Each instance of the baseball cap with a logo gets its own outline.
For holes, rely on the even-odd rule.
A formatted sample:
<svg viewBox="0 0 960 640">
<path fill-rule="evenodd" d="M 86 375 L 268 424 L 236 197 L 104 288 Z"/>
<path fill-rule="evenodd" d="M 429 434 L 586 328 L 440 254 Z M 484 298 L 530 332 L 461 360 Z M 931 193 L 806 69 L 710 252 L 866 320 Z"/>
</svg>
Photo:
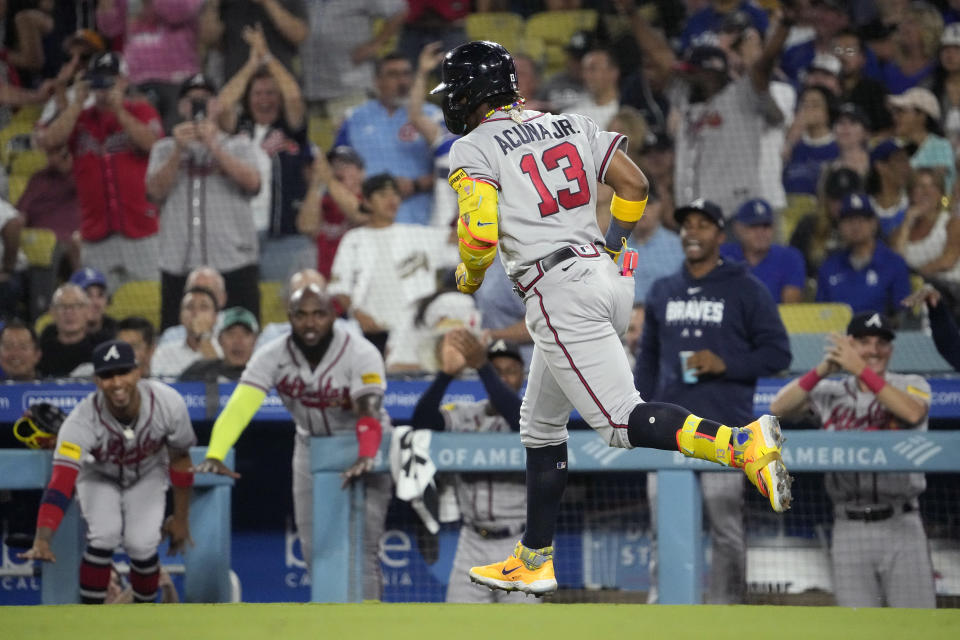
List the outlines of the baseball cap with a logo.
<svg viewBox="0 0 960 640">
<path fill-rule="evenodd" d="M 941 111 L 939 102 L 935 95 L 929 90 L 921 87 L 914 87 L 901 94 L 888 97 L 888 103 L 892 108 L 915 109 L 924 113 L 934 120 L 939 121 L 941 115 Z"/>
<path fill-rule="evenodd" d="M 69 282 L 78 286 L 85 290 L 90 286 L 99 285 L 106 291 L 107 285 L 106 278 L 102 272 L 96 269 L 89 267 L 85 267 L 74 272 L 71 276 Z"/>
<path fill-rule="evenodd" d="M 179 97 L 183 97 L 190 91 L 194 89 L 201 89 L 213 95 L 217 93 L 214 85 L 205 74 L 198 72 L 185 79 L 181 84 L 179 90 Z"/>
<path fill-rule="evenodd" d="M 735 215 L 735 218 L 738 222 L 747 226 L 764 226 L 773 224 L 773 211 L 771 206 L 767 201 L 758 198 L 746 201 L 740 206 Z"/>
<path fill-rule="evenodd" d="M 87 69 L 87 78 L 90 82 L 90 86 L 95 89 L 107 89 L 113 86 L 118 76 L 127 74 L 127 66 L 121 55 L 115 52 L 109 51 L 97 55 L 91 59 Z"/>
<path fill-rule="evenodd" d="M 100 376 L 106 373 L 128 371 L 137 367 L 135 355 L 132 347 L 129 343 L 118 340 L 111 340 L 99 344 L 93 351 L 92 360 L 95 375 Z"/>
<path fill-rule="evenodd" d="M 871 335 L 875 335 L 891 341 L 895 338 L 895 333 L 889 321 L 882 313 L 869 311 L 857 314 L 851 320 L 847 328 L 847 334 L 854 337 L 863 337 Z"/>
<path fill-rule="evenodd" d="M 876 214 L 865 193 L 853 193 L 846 196 L 841 205 L 839 213 L 839 219 L 846 219 L 855 217 L 870 218 L 876 217 Z"/>
<path fill-rule="evenodd" d="M 960 23 L 953 23 L 944 27 L 941 37 L 940 43 L 941 47 L 952 46 L 960 46 Z"/>
<path fill-rule="evenodd" d="M 686 205 L 678 208 L 674 211 L 674 218 L 679 225 L 682 225 L 684 220 L 689 213 L 699 213 L 705 216 L 715 223 L 720 229 L 724 229 L 725 225 L 724 215 L 720 206 L 710 201 L 703 198 L 699 198 Z"/>
<path fill-rule="evenodd" d="M 679 66 L 679 70 L 683 71 L 704 70 L 713 71 L 724 74 L 728 74 L 728 63 L 726 54 L 723 49 L 712 45 L 699 45 L 689 49 L 683 61 Z"/>
<path fill-rule="evenodd" d="M 498 357 L 510 357 L 524 364 L 524 361 L 519 348 L 515 343 L 499 339 L 491 343 L 487 351 L 487 356 L 488 360 Z"/>
</svg>

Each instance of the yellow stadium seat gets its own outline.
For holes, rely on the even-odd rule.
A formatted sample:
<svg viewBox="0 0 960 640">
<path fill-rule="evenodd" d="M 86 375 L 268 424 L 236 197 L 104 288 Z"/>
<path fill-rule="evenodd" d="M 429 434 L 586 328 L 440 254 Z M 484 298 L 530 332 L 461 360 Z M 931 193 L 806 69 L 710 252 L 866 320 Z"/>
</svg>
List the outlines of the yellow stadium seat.
<svg viewBox="0 0 960 640">
<path fill-rule="evenodd" d="M 30 150 L 18 151 L 13 153 L 11 159 L 11 175 L 23 176 L 28 178 L 38 171 L 45 168 L 48 163 L 46 154 L 43 151 L 31 149 Z"/>
<path fill-rule="evenodd" d="M 398 45 L 400 32 L 398 31 L 385 42 L 381 46 L 377 53 L 378 57 L 382 57 L 395 51 Z M 386 22 L 386 20 L 382 18 L 378 18 L 373 20 L 372 29 L 374 34 L 379 34 Z"/>
<path fill-rule="evenodd" d="M 778 305 L 781 318 L 788 333 L 792 334 L 801 333 L 813 333 L 844 332 L 853 314 L 850 306 L 842 303 L 794 303 Z"/>
<path fill-rule="evenodd" d="M 21 247 L 31 267 L 53 267 L 54 256 L 57 245 L 57 238 L 52 230 L 41 228 L 24 228 L 21 233 L 20 241 Z"/>
<path fill-rule="evenodd" d="M 542 12 L 530 16 L 526 23 L 524 38 L 530 41 L 541 41 L 544 46 L 544 60 L 547 75 L 560 71 L 565 66 L 566 54 L 564 50 L 574 33 L 581 30 L 593 30 L 597 23 L 597 11 L 588 9 L 579 10 Z"/>
<path fill-rule="evenodd" d="M 29 181 L 29 177 L 21 175 L 10 175 L 8 178 L 8 201 L 11 203 L 17 203 L 20 199 L 25 191 Z"/>
<path fill-rule="evenodd" d="M 284 292 L 284 283 L 276 281 L 263 281 L 259 283 L 260 293 L 260 313 L 261 325 L 264 326 L 270 323 L 280 323 L 287 322 L 287 315 Z"/>
<path fill-rule="evenodd" d="M 161 305 L 160 283 L 152 281 L 133 281 L 122 284 L 113 294 L 106 312 L 117 320 L 132 316 L 140 316 L 147 319 L 156 327 L 160 327 Z"/>
<path fill-rule="evenodd" d="M 38 121 L 43 110 L 44 104 L 22 105 L 12 117 L 12 121 L 29 123 L 31 127 Z"/>
<path fill-rule="evenodd" d="M 512 53 L 528 53 L 524 45 L 524 30 L 525 24 L 523 18 L 517 14 L 506 12 L 473 13 L 466 17 L 465 28 L 469 39 L 494 41 L 502 45 Z"/>
<path fill-rule="evenodd" d="M 322 150 L 327 150 L 331 148 L 336 134 L 335 127 L 335 123 L 329 118 L 318 116 L 310 116 L 308 124 L 308 136 L 311 142 L 315 144 Z"/>
<path fill-rule="evenodd" d="M 29 122 L 22 122 L 14 120 L 0 131 L 0 162 L 4 167 L 9 168 L 14 154 L 32 148 L 32 140 L 33 124 Z"/>
<path fill-rule="evenodd" d="M 49 325 L 51 324 L 53 320 L 51 315 L 49 312 L 45 312 L 37 318 L 34 324 L 34 330 L 38 336 L 42 334 L 43 330 Z"/>
</svg>

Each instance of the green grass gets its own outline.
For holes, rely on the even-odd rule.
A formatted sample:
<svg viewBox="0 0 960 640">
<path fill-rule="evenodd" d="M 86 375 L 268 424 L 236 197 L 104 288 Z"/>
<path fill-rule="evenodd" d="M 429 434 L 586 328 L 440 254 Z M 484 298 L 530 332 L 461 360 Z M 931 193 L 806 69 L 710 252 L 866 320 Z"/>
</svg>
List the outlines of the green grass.
<svg viewBox="0 0 960 640">
<path fill-rule="evenodd" d="M 134 640 L 244 640 L 293 640 L 298 638 L 404 640 L 423 640 L 427 638 L 502 640 L 641 638 L 645 639 L 769 640 L 838 638 L 844 640 L 921 639 L 960 638 L 960 610 L 942 610 L 844 609 L 828 607 L 718 606 L 662 606 L 591 604 L 575 605 L 545 604 L 537 606 L 506 605 L 387 604 L 347 604 L 118 605 L 103 607 L 65 606 L 0 607 L 0 637 L 11 640 L 109 640 L 116 637 Z"/>
</svg>

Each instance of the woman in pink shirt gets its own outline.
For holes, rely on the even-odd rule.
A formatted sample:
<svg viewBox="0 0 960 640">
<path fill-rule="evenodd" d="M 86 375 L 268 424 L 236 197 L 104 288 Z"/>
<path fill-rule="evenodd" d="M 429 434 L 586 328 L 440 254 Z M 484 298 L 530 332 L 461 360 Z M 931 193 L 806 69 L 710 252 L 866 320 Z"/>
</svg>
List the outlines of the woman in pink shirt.
<svg viewBox="0 0 960 640">
<path fill-rule="evenodd" d="M 201 67 L 199 51 L 202 18 L 205 0 L 141 0 L 139 13 L 132 14 L 129 0 L 100 0 L 96 15 L 98 28 L 105 35 L 114 39 L 114 48 L 121 48 L 128 67 L 131 83 L 147 96 L 161 115 L 165 130 L 170 131 L 177 118 L 176 108 L 179 86 L 183 80 L 199 72 Z"/>
</svg>

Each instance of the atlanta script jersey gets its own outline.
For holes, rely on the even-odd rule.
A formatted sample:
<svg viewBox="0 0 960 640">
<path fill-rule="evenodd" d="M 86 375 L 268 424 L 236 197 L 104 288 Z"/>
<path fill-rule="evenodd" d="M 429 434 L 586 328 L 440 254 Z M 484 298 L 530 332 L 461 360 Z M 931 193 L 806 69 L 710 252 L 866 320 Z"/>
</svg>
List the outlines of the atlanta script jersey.
<svg viewBox="0 0 960 640">
<path fill-rule="evenodd" d="M 114 480 L 123 487 L 130 487 L 155 466 L 169 464 L 168 447 L 184 451 L 197 443 L 185 402 L 178 392 L 164 383 L 153 380 L 140 380 L 137 384 L 141 399 L 140 411 L 135 421 L 129 424 L 120 423 L 107 409 L 102 391 L 92 392 L 72 410 L 60 429 L 54 456 L 54 462 L 67 464 L 81 470 L 81 475 L 92 472 Z"/>
<path fill-rule="evenodd" d="M 539 259 L 564 246 L 600 242 L 603 236 L 596 220 L 597 182 L 603 180 L 611 159 L 618 148 L 626 149 L 627 138 L 621 134 L 603 131 L 589 118 L 575 114 L 553 115 L 525 109 L 519 123 L 500 112 L 454 143 L 450 155 L 451 176 L 462 169 L 468 177 L 486 180 L 498 188 L 500 255 L 508 275 L 515 279 Z"/>
<path fill-rule="evenodd" d="M 384 361 L 376 347 L 366 340 L 350 333 L 334 324 L 332 341 L 318 366 L 312 369 L 289 335 L 281 336 L 266 344 L 253 355 L 239 381 L 266 391 L 274 387 L 295 422 L 298 434 L 305 436 L 327 436 L 337 434 L 354 433 L 357 419 L 353 404 L 358 397 L 371 393 L 382 395 L 386 389 Z M 386 410 L 381 410 L 380 421 L 385 427 L 390 423 Z"/>
</svg>

